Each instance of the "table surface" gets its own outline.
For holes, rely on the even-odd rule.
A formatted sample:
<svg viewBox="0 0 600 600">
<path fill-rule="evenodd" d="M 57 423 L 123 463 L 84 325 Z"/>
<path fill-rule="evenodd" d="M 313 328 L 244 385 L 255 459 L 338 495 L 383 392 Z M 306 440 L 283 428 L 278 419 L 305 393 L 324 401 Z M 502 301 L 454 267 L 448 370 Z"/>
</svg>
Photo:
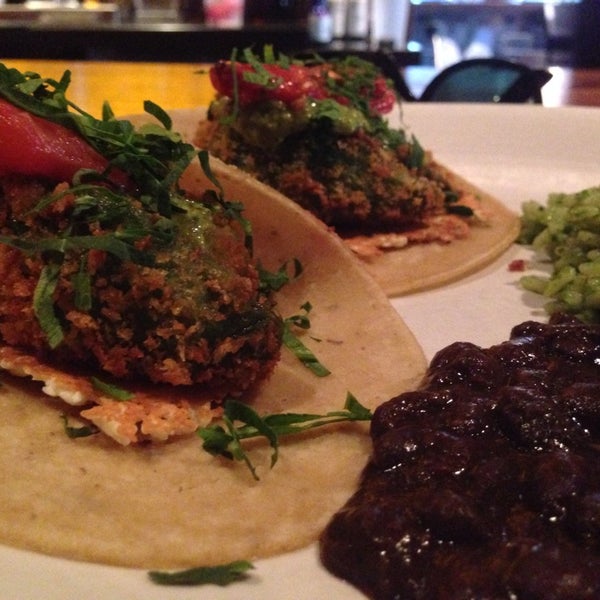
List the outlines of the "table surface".
<svg viewBox="0 0 600 600">
<path fill-rule="evenodd" d="M 189 108 L 208 105 L 214 93 L 207 74 L 208 65 L 188 63 L 146 63 L 5 59 L 5 65 L 24 71 L 35 71 L 44 77 L 59 78 L 68 69 L 72 73 L 69 97 L 78 106 L 95 115 L 100 115 L 103 101 L 108 100 L 115 114 L 123 115 L 143 112 L 143 100 L 151 100 L 166 109 Z M 554 76 L 543 88 L 544 106 L 600 106 L 600 69 L 570 69 L 559 67 L 549 67 Z M 433 75 L 420 67 L 407 67 L 409 84 L 412 80 L 417 85 L 422 85 L 424 79 Z"/>
</svg>

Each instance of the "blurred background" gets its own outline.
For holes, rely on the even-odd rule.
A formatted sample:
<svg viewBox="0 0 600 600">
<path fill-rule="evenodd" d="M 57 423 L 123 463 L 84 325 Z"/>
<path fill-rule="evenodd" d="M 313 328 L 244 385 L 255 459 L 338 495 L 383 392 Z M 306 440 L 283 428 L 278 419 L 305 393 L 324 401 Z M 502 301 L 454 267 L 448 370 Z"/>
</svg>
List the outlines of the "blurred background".
<svg viewBox="0 0 600 600">
<path fill-rule="evenodd" d="M 441 68 L 465 58 L 496 56 L 518 61 L 536 68 L 551 66 L 600 67 L 600 0 L 203 0 L 0 0 L 0 57 L 199 62 L 228 57 L 232 48 L 271 43 L 283 51 L 297 52 L 309 49 L 374 50 L 382 48 L 402 55 L 402 63 Z"/>
</svg>

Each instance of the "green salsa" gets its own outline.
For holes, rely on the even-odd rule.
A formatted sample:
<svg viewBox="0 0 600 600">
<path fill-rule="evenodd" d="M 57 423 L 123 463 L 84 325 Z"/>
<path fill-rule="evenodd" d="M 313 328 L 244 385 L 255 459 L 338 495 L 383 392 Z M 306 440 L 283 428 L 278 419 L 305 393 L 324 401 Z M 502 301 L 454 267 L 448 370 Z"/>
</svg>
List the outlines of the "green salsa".
<svg viewBox="0 0 600 600">
<path fill-rule="evenodd" d="M 330 122 L 334 132 L 343 135 L 349 135 L 361 128 L 368 128 L 368 122 L 364 115 L 356 108 L 342 105 L 331 99 L 306 99 L 301 106 L 293 107 L 281 101 L 275 100 L 270 100 L 244 108 L 231 123 L 232 128 L 248 143 L 258 147 L 275 148 L 288 137 L 307 128 L 310 123 L 322 119 L 326 119 Z M 217 118 L 228 118 L 228 101 L 225 97 L 211 104 L 211 113 Z"/>
</svg>

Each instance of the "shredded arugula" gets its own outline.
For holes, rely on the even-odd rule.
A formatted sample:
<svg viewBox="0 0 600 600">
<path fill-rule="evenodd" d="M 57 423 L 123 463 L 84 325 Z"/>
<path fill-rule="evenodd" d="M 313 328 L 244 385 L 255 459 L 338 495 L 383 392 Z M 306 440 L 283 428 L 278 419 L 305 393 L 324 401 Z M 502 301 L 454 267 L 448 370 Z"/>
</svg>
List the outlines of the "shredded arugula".
<svg viewBox="0 0 600 600">
<path fill-rule="evenodd" d="M 294 332 L 294 328 L 309 330 L 311 325 L 308 315 L 312 309 L 310 302 L 306 302 L 300 307 L 303 312 L 283 319 L 282 343 L 289 350 L 299 359 L 301 363 L 319 377 L 327 376 L 331 372 L 320 361 L 316 356 L 299 338 Z M 263 291 L 277 291 L 297 277 L 302 273 L 302 264 L 296 259 L 292 260 L 293 271 L 291 276 L 289 273 L 289 260 L 276 271 L 272 272 L 259 267 L 260 284 Z"/>
<path fill-rule="evenodd" d="M 164 247 L 174 240 L 176 229 L 172 216 L 187 210 L 178 185 L 181 174 L 196 158 L 217 190 L 212 193 L 215 210 L 222 210 L 227 217 L 239 221 L 244 229 L 247 248 L 252 248 L 252 234 L 249 222 L 242 217 L 242 204 L 224 201 L 222 187 L 210 169 L 207 152 L 199 152 L 171 130 L 172 122 L 167 112 L 151 101 L 144 102 L 144 110 L 159 121 L 136 128 L 128 121 L 116 119 L 108 103 L 104 104 L 101 119 L 94 118 L 66 98 L 72 75 L 67 70 L 59 80 L 44 78 L 33 72 L 23 73 L 0 64 L 0 97 L 35 115 L 74 130 L 109 161 L 106 171 L 100 174 L 83 168 L 77 172 L 69 189 L 45 196 L 31 212 L 38 214 L 67 195 L 75 199 L 71 220 L 60 234 L 34 237 L 18 234 L 0 236 L 0 243 L 10 245 L 26 253 L 43 255 L 45 265 L 35 290 L 34 311 L 53 349 L 64 339 L 53 296 L 58 282 L 61 265 L 67 253 L 76 252 L 80 254 L 80 270 L 72 279 L 76 307 L 87 312 L 92 308 L 91 280 L 86 271 L 87 253 L 91 250 L 101 250 L 121 260 L 151 266 L 155 256 L 147 248 Z M 98 226 L 104 231 L 100 234 L 90 231 L 91 226 Z M 144 240 L 143 249 L 138 248 L 138 242 Z M 139 204 L 132 202 L 133 195 Z"/>
<path fill-rule="evenodd" d="M 86 437 L 96 434 L 99 430 L 98 428 L 92 425 L 84 425 L 76 427 L 69 424 L 69 420 L 66 414 L 62 414 L 61 417 L 64 426 L 64 430 L 66 434 L 69 438 L 74 439 Z"/>
<path fill-rule="evenodd" d="M 287 348 L 310 370 L 317 376 L 322 377 L 329 375 L 330 371 L 320 362 L 316 356 L 293 332 L 293 326 L 305 330 L 310 329 L 310 322 L 308 315 L 312 309 L 312 305 L 308 301 L 301 306 L 302 313 L 288 317 L 284 319 L 283 336 L 283 344 Z"/>
<path fill-rule="evenodd" d="M 155 583 L 162 585 L 187 585 L 185 586 L 212 584 L 224 586 L 243 579 L 247 577 L 248 571 L 254 568 L 253 564 L 245 560 L 241 560 L 221 565 L 205 567 L 198 567 L 180 571 L 173 572 L 153 571 L 148 572 L 150 579 Z"/>
<path fill-rule="evenodd" d="M 407 164 L 409 167 L 417 169 L 422 167 L 424 163 L 425 157 L 425 151 L 415 136 L 413 135 L 411 139 L 410 153 L 407 159 Z"/>
<path fill-rule="evenodd" d="M 48 343 L 51 348 L 56 348 L 62 341 L 64 336 L 60 322 L 56 314 L 52 297 L 57 285 L 60 271 L 60 266 L 51 262 L 43 268 L 35 289 L 33 299 L 33 307 L 37 318 L 48 339 Z"/>
<path fill-rule="evenodd" d="M 242 444 L 242 440 L 258 437 L 265 437 L 272 449 L 271 458 L 271 468 L 275 465 L 278 459 L 280 437 L 304 432 L 316 428 L 341 422 L 368 421 L 372 418 L 372 412 L 362 404 L 349 392 L 343 410 L 330 412 L 323 415 L 286 413 L 269 415 L 261 417 L 248 405 L 230 398 L 224 403 L 223 425 L 212 424 L 197 431 L 203 442 L 203 449 L 213 455 L 245 463 L 255 480 L 259 480 L 256 470 Z M 243 423 L 237 427 L 236 422 Z"/>
<path fill-rule="evenodd" d="M 0 64 L 0 95 L 15 105 L 35 115 L 60 124 L 77 132 L 93 147 L 110 160 L 109 172 L 120 168 L 130 176 L 142 194 L 152 198 L 156 211 L 168 217 L 171 211 L 170 200 L 171 188 L 187 165 L 194 159 L 196 152 L 191 144 L 184 143 L 179 135 L 170 130 L 170 119 L 166 112 L 152 102 L 146 101 L 143 108 L 163 125 L 148 124 L 136 130 L 129 121 L 115 119 L 109 105 L 105 102 L 102 119 L 97 119 L 67 99 L 66 95 L 71 79 L 70 72 L 66 70 L 59 82 L 32 72 L 23 73 Z"/>
<path fill-rule="evenodd" d="M 248 48 L 242 51 L 246 62 L 252 66 L 253 71 L 245 71 L 243 75 L 244 80 L 257 85 L 270 89 L 276 88 L 283 80 L 279 77 L 275 77 L 270 71 L 265 68 L 263 61 Z"/>
<path fill-rule="evenodd" d="M 84 312 L 89 312 L 92 307 L 91 277 L 86 269 L 87 257 L 83 256 L 80 261 L 80 269 L 72 278 L 72 283 L 75 293 L 75 307 Z"/>
<path fill-rule="evenodd" d="M 286 261 L 277 271 L 270 271 L 264 268 L 259 263 L 258 267 L 261 290 L 265 292 L 274 291 L 279 291 L 285 285 L 299 277 L 303 271 L 302 263 L 297 259 L 293 259 L 291 262 L 292 273 L 289 272 L 290 266 L 290 261 Z"/>
<path fill-rule="evenodd" d="M 114 399 L 121 401 L 126 401 L 132 399 L 135 395 L 135 394 L 113 384 L 104 381 L 94 376 L 93 375 L 90 379 L 94 388 L 104 393 Z"/>
</svg>

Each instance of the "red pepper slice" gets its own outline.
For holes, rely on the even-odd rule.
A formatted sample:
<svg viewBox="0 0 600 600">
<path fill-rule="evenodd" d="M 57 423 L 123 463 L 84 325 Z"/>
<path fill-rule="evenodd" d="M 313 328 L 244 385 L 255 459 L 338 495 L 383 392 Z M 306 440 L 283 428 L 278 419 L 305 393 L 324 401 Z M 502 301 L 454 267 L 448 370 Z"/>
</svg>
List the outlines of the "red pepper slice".
<svg viewBox="0 0 600 600">
<path fill-rule="evenodd" d="M 0 174 L 16 174 L 46 177 L 54 180 L 71 182 L 74 175 L 79 169 L 85 168 L 103 172 L 108 165 L 108 161 L 75 132 L 61 125 L 37 116 L 15 106 L 4 99 L 0 99 Z"/>
</svg>

